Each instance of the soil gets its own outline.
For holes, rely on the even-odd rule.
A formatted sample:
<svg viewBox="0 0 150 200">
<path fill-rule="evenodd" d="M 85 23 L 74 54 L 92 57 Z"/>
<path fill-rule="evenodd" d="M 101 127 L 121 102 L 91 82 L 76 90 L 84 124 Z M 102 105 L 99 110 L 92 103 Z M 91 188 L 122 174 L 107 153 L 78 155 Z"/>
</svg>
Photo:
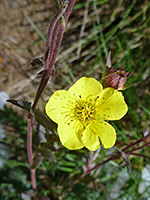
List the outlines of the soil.
<svg viewBox="0 0 150 200">
<path fill-rule="evenodd" d="M 56 11 L 56 7 L 52 0 L 47 1 L 47 0 L 0 0 L 0 22 L 1 26 L 0 33 L 1 37 L 0 38 L 0 90 L 7 91 L 11 98 L 16 99 L 33 100 L 36 91 L 40 80 L 37 75 L 38 71 L 40 71 L 41 67 L 39 68 L 31 66 L 30 63 L 33 58 L 43 55 L 45 48 L 45 43 L 40 37 L 28 20 L 29 19 L 36 25 L 42 34 L 46 37 L 48 29 L 50 22 Z M 50 88 L 56 89 L 57 85 L 54 87 L 51 80 Z"/>
</svg>

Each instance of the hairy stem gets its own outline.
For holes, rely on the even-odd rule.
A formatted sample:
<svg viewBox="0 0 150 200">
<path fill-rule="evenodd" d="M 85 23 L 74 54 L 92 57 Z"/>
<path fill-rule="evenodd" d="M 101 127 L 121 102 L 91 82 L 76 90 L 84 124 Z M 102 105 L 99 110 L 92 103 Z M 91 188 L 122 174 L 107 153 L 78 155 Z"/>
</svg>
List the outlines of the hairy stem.
<svg viewBox="0 0 150 200">
<path fill-rule="evenodd" d="M 56 57 L 58 53 L 62 39 L 63 33 L 64 33 L 65 25 L 66 24 L 62 24 L 60 27 L 59 32 L 57 39 L 56 44 L 53 55 L 51 62 L 49 66 L 49 70 L 47 76 L 49 77 L 53 69 L 54 64 L 56 59 Z"/>
<path fill-rule="evenodd" d="M 32 118 L 30 113 L 29 112 L 28 119 L 28 126 L 27 141 L 27 151 L 29 164 L 30 168 L 30 172 L 31 176 L 32 187 L 34 191 L 35 193 L 36 191 L 36 180 L 35 173 L 36 173 L 35 169 L 32 169 L 33 160 L 32 153 L 32 121 L 31 117 Z"/>
<path fill-rule="evenodd" d="M 37 93 L 33 104 L 32 109 L 35 110 L 36 106 L 41 95 L 46 86 L 50 76 L 53 69 L 57 54 L 60 46 L 64 31 L 65 25 L 66 24 L 61 25 L 60 24 L 60 19 L 66 10 L 68 5 L 69 6 L 73 6 L 72 1 L 68 2 L 68 0 L 65 0 L 65 1 L 62 8 L 61 9 L 56 15 L 53 19 L 53 20 L 49 28 L 47 41 L 46 44 L 45 61 L 45 70 L 42 76 L 42 77 Z M 59 33 L 57 40 L 56 39 L 57 34 L 58 28 L 59 28 Z M 67 10 L 68 14 L 67 15 L 69 18 L 69 12 L 71 12 L 71 9 Z M 56 40 L 56 45 L 54 50 L 54 46 L 55 40 Z M 59 26 L 59 24 L 60 26 L 60 29 Z M 69 2 L 69 5 L 68 4 Z"/>
<path fill-rule="evenodd" d="M 54 66 L 55 61 L 59 50 L 63 35 L 66 23 L 67 23 L 70 13 L 75 2 L 74 0 L 69 0 L 71 1 L 65 0 L 62 6 L 58 12 L 53 19 L 48 31 L 48 35 L 46 45 L 45 58 L 44 63 L 45 61 L 44 67 L 45 65 L 45 70 L 43 71 L 42 76 L 39 87 L 37 91 L 36 95 L 32 108 L 33 112 L 35 110 L 39 99 L 42 93 L 46 86 Z M 28 159 L 30 167 L 30 168 L 32 187 L 35 193 L 37 189 L 36 182 L 36 169 L 32 169 L 33 162 L 32 149 L 32 123 L 33 117 L 31 113 L 29 113 L 28 118 L 28 124 L 27 143 L 27 149 Z M 64 24 L 63 15 L 65 12 L 66 11 L 66 15 L 65 13 L 66 19 Z M 62 17 L 62 21 L 61 23 L 61 19 Z M 55 49 L 54 47 L 55 44 Z M 59 33 L 58 31 L 59 29 Z"/>
<path fill-rule="evenodd" d="M 75 2 L 75 0 L 70 0 L 69 3 L 69 4 L 67 8 L 67 10 L 65 14 L 65 22 L 67 23 L 69 17 L 73 6 Z"/>
<path fill-rule="evenodd" d="M 55 43 L 56 43 L 56 39 L 60 24 L 60 18 L 57 22 L 55 27 L 54 30 L 52 38 L 51 45 L 49 52 L 49 56 L 47 58 L 47 63 L 49 63 L 49 65 L 50 65 L 54 51 Z"/>
<path fill-rule="evenodd" d="M 49 61 L 49 56 L 51 55 L 49 55 L 51 43 L 52 43 L 52 40 L 55 40 L 56 35 L 56 34 L 54 35 L 55 37 L 52 38 L 54 29 L 57 23 L 64 13 L 68 5 L 68 1 L 66 1 L 65 0 L 64 5 L 60 10 L 55 16 L 52 21 L 49 28 L 47 40 L 46 45 L 45 60 L 45 69 L 48 69 Z"/>
<path fill-rule="evenodd" d="M 36 106 L 41 95 L 43 91 L 46 86 L 49 79 L 49 77 L 46 78 L 47 74 L 47 70 L 44 70 L 42 74 L 42 76 L 39 87 L 37 91 L 36 95 L 32 108 L 33 112 L 35 110 Z"/>
</svg>

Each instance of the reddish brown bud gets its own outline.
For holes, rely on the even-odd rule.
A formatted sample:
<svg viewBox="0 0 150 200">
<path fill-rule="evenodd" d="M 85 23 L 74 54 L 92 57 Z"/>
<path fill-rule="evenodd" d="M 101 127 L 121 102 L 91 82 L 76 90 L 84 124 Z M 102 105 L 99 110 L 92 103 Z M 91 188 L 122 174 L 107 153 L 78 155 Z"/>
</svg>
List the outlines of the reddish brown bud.
<svg viewBox="0 0 150 200">
<path fill-rule="evenodd" d="M 126 87 L 125 86 L 127 80 L 133 72 L 134 71 L 128 72 L 127 73 L 125 69 L 122 69 L 111 67 L 111 57 L 110 59 L 111 53 L 109 53 L 109 54 L 106 65 L 106 70 L 102 77 L 103 81 L 103 84 L 104 88 L 109 87 L 111 87 L 118 90 L 123 90 L 133 85 L 137 84 L 137 83 L 130 85 Z"/>
</svg>

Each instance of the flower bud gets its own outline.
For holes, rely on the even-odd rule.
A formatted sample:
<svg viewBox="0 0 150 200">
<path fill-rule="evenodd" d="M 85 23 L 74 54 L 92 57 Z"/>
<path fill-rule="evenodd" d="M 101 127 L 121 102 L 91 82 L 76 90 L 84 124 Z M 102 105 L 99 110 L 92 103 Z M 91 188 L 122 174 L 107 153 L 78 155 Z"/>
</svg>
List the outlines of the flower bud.
<svg viewBox="0 0 150 200">
<path fill-rule="evenodd" d="M 122 69 L 111 67 L 111 60 L 110 58 L 111 54 L 109 51 L 109 54 L 106 65 L 106 70 L 102 77 L 103 81 L 103 84 L 104 88 L 109 87 L 111 87 L 118 90 L 123 90 L 133 85 L 137 84 L 137 83 L 130 85 L 126 87 L 125 85 L 127 80 L 133 72 L 134 71 L 128 72 L 127 73 L 125 69 Z"/>
</svg>

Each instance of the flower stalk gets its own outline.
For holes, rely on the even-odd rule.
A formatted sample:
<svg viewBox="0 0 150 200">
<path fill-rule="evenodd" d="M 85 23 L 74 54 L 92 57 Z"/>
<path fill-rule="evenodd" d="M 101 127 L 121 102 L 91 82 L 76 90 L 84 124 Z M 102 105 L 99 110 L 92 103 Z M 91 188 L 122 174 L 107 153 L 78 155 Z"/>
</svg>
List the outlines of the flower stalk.
<svg viewBox="0 0 150 200">
<path fill-rule="evenodd" d="M 32 114 L 31 111 L 35 111 L 38 102 L 41 95 L 47 84 L 53 69 L 60 46 L 64 32 L 65 28 L 67 22 L 73 6 L 75 2 L 75 0 L 65 0 L 60 7 L 57 13 L 54 17 L 49 27 L 47 40 L 46 43 L 46 48 L 44 58 L 44 66 L 45 70 L 43 71 L 41 80 L 36 94 L 35 99 L 30 112 L 28 115 L 28 122 L 27 141 L 27 148 L 28 158 L 30 169 L 31 177 L 32 187 L 35 193 L 36 193 L 37 188 L 36 183 L 36 179 L 35 175 L 36 173 L 36 169 L 32 169 L 33 160 L 32 143 L 32 131 L 33 129 L 32 124 L 34 119 Z M 65 20 L 64 18 L 65 15 Z"/>
<path fill-rule="evenodd" d="M 49 69 L 47 75 L 48 79 L 53 69 L 54 64 L 56 59 L 56 57 L 58 53 L 62 39 L 65 28 L 65 23 L 62 22 L 60 25 L 60 28 L 58 36 L 56 40 L 56 45 L 54 51 L 53 56 L 49 65 Z M 61 21 L 65 21 L 63 19 L 63 17 Z"/>
<path fill-rule="evenodd" d="M 29 164 L 30 168 L 30 172 L 31 176 L 32 187 L 35 193 L 36 193 L 36 188 L 37 190 L 36 186 L 36 182 L 35 173 L 36 173 L 35 169 L 32 169 L 33 159 L 32 154 L 33 156 L 32 149 L 32 117 L 30 113 L 28 115 L 28 127 L 27 142 L 27 151 Z"/>
<path fill-rule="evenodd" d="M 60 25 L 60 18 L 63 17 L 64 12 L 65 12 L 68 5 L 68 1 L 66 0 L 58 13 L 56 14 L 51 23 L 48 31 L 48 35 L 46 45 L 46 49 L 44 59 L 44 67 L 45 69 L 42 75 L 41 81 L 32 107 L 32 110 L 35 110 L 37 103 L 42 93 L 46 86 L 50 76 L 53 69 L 57 54 L 58 54 L 59 49 L 63 35 L 65 27 L 65 23 L 61 23 Z M 57 35 L 58 33 L 58 37 L 57 39 Z M 54 46 L 55 44 L 55 48 L 54 50 Z"/>
</svg>

